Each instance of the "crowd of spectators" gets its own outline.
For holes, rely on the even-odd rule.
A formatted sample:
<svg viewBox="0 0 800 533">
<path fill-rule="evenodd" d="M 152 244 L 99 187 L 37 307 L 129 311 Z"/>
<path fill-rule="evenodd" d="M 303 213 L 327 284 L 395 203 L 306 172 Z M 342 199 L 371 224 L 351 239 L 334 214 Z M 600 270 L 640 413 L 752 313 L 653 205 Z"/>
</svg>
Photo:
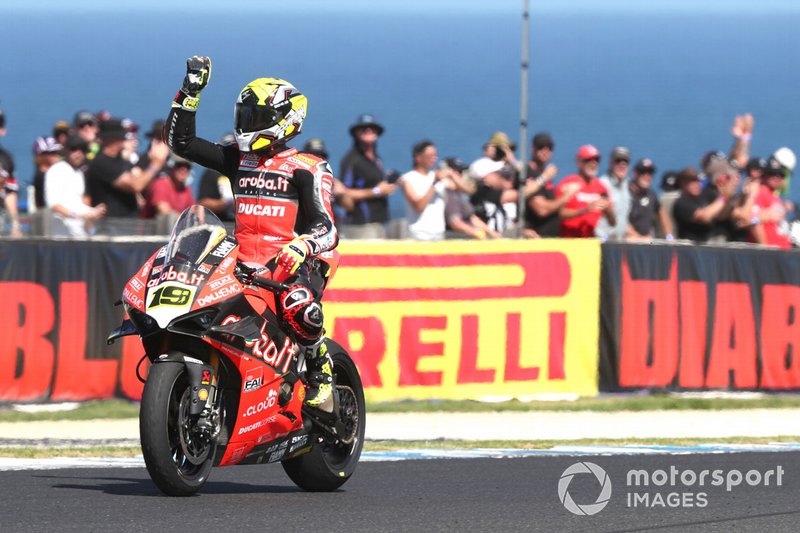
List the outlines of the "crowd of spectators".
<svg viewBox="0 0 800 533">
<path fill-rule="evenodd" d="M 533 239 L 562 237 L 641 242 L 679 239 L 696 243 L 721 242 L 747 242 L 782 248 L 792 247 L 790 225 L 793 206 L 784 198 L 796 158 L 789 148 L 782 148 L 766 158 L 750 157 L 753 122 L 752 115 L 736 117 L 731 131 L 735 142 L 729 152 L 709 151 L 700 159 L 699 166 L 662 172 L 659 195 L 654 187 L 657 165 L 651 158 L 641 157 L 633 165 L 631 150 L 623 145 L 611 149 L 603 172 L 604 155 L 590 143 L 576 148 L 574 172 L 562 175 L 552 162 L 556 145 L 551 135 L 543 131 L 532 136 L 530 160 L 518 162 L 515 143 L 503 132 L 492 133 L 482 148 L 483 155 L 468 165 L 455 156 L 440 159 L 435 142 L 424 139 L 412 145 L 409 170 L 403 174 L 386 169 L 378 153 L 378 141 L 385 129 L 375 116 L 364 113 L 349 128 L 352 146 L 342 159 L 334 183 L 337 225 L 343 238 L 407 237 L 428 242 L 448 238 L 496 239 L 509 235 Z M 176 215 L 196 202 L 216 212 L 224 222 L 234 220 L 233 198 L 228 178 L 208 169 L 200 174 L 197 198 L 190 185 L 193 175 L 193 164 L 170 153 L 162 139 L 163 121 L 156 120 L 145 134 L 147 145 L 140 153 L 138 124 L 103 113 L 77 112 L 70 123 L 58 120 L 49 134 L 36 138 L 33 145 L 34 171 L 28 210 L 48 216 L 47 235 L 81 238 L 95 234 L 130 233 L 131 225 L 111 224 L 107 221 L 158 220 L 165 222 L 149 230 L 165 233 Z M 18 206 L 19 194 L 13 156 L 0 146 L 0 197 L 4 219 L 2 232 L 16 238 L 23 235 Z M 398 221 L 390 220 L 389 197 L 400 191 L 405 205 L 405 217 Z M 322 139 L 310 139 L 301 149 L 328 160 L 329 156 Z M 6 119 L 0 110 L 0 138 L 6 134 Z M 232 134 L 225 134 L 218 142 L 225 145 L 235 141 Z"/>
</svg>

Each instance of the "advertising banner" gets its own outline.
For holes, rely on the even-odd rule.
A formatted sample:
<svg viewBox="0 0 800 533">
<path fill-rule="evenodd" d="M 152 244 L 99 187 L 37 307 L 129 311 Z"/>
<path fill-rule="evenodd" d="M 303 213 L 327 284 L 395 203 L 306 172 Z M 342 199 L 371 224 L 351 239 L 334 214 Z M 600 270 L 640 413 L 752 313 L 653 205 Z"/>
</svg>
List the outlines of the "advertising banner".
<svg viewBox="0 0 800 533">
<path fill-rule="evenodd" d="M 361 373 L 369 399 L 523 397 L 548 393 L 597 394 L 600 247 L 596 241 L 476 241 L 458 241 L 434 243 L 398 242 L 342 242 L 342 262 L 324 300 L 327 334 L 350 349 Z M 108 347 L 104 339 L 123 320 L 123 307 L 115 305 L 126 282 L 162 243 L 47 241 L 25 240 L 0 243 L 0 301 L 5 307 L 0 319 L 0 401 L 59 401 L 114 397 L 140 399 L 142 387 L 135 374 L 144 349 L 135 335 Z"/>
<path fill-rule="evenodd" d="M 324 298 L 327 332 L 350 351 L 359 368 L 369 401 L 408 399 L 471 399 L 565 393 L 593 395 L 597 392 L 599 278 L 600 246 L 596 240 L 542 240 L 538 241 L 451 241 L 431 243 L 405 242 L 365 243 L 345 242 L 340 245 L 341 264 Z"/>
<path fill-rule="evenodd" d="M 712 389 L 750 390 L 754 389 L 775 390 L 800 389 L 800 253 L 752 248 L 727 248 L 704 246 L 647 246 L 606 244 L 603 248 L 601 303 L 601 347 L 600 380 L 602 390 L 645 388 L 681 390 Z"/>
<path fill-rule="evenodd" d="M 110 331 L 119 325 L 123 316 L 123 307 L 113 305 L 121 296 L 123 286 L 135 271 L 162 244 L 158 243 L 124 243 L 27 240 L 3 242 L 0 248 L 0 327 L 0 401 L 82 400 L 118 396 L 139 400 L 143 386 L 136 378 L 135 367 L 144 352 L 137 337 L 128 337 L 113 346 L 107 346 L 105 340 Z"/>
</svg>

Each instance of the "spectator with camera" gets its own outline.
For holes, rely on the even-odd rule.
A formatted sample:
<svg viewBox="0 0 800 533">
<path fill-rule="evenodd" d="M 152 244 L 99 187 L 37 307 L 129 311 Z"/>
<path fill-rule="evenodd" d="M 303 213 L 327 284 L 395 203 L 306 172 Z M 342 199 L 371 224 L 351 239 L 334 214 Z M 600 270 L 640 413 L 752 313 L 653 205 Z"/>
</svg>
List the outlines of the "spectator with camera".
<svg viewBox="0 0 800 533">
<path fill-rule="evenodd" d="M 100 129 L 101 149 L 89 166 L 86 177 L 88 191 L 94 205 L 106 204 L 108 217 L 139 217 L 139 201 L 137 197 L 158 174 L 169 154 L 169 147 L 164 143 L 153 143 L 148 153 L 148 166 L 145 170 L 134 166 L 123 156 L 123 152 L 127 131 L 122 122 L 116 118 L 101 122 Z"/>
<path fill-rule="evenodd" d="M 696 169 L 689 167 L 681 171 L 678 180 L 681 190 L 681 195 L 673 206 L 673 214 L 676 221 L 678 239 L 690 240 L 700 244 L 708 242 L 712 235 L 714 222 L 726 207 L 728 200 L 735 191 L 739 180 L 729 179 L 719 180 L 716 188 L 718 193 L 714 198 L 709 194 L 704 194 L 699 175 Z"/>
<path fill-rule="evenodd" d="M 468 168 L 459 158 L 451 157 L 443 161 L 440 168 L 443 172 L 443 180 L 446 184 L 445 195 L 445 214 L 446 230 L 458 233 L 477 240 L 502 238 L 502 234 L 489 228 L 475 213 L 474 208 L 468 198 L 475 192 L 476 187 L 470 178 L 465 176 L 465 172 Z"/>
<path fill-rule="evenodd" d="M 430 140 L 424 140 L 415 144 L 412 149 L 413 169 L 401 176 L 399 182 L 406 200 L 406 216 L 411 237 L 417 240 L 427 241 L 442 240 L 445 235 L 445 202 L 444 197 L 446 186 L 444 179 L 445 169 L 441 168 L 433 170 L 437 163 L 438 155 L 435 145 Z"/>
<path fill-rule="evenodd" d="M 596 236 L 602 240 L 623 241 L 628 237 L 628 223 L 631 204 L 630 180 L 628 174 L 631 158 L 630 150 L 623 146 L 617 146 L 611 150 L 609 167 L 607 173 L 598 178 L 608 190 L 610 201 L 614 207 L 616 224 L 611 224 L 605 218 L 600 219 L 595 231 Z"/>
<path fill-rule="evenodd" d="M 578 150 L 576 156 L 577 173 L 565 177 L 559 184 L 556 191 L 556 197 L 561 198 L 568 194 L 574 194 L 559 210 L 561 220 L 560 233 L 561 237 L 576 238 L 583 238 L 594 237 L 597 224 L 601 217 L 605 217 L 612 226 L 616 224 L 615 214 L 613 205 L 609 199 L 608 189 L 597 177 L 600 161 L 600 153 L 594 145 L 583 145 Z"/>
<path fill-rule="evenodd" d="M 517 201 L 518 197 L 516 168 L 517 161 L 514 155 L 515 146 L 504 132 L 495 132 L 484 146 L 484 155 L 469 166 L 469 176 L 476 181 L 477 188 L 471 199 L 477 215 L 494 231 L 501 232 L 513 228 L 517 215 Z"/>
</svg>

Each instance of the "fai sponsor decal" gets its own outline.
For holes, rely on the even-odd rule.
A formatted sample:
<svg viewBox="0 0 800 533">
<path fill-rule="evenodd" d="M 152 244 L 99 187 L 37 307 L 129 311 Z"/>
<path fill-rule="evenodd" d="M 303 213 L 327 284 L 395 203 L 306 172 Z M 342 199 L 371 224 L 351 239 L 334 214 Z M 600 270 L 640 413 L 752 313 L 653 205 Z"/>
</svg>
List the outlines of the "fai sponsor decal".
<svg viewBox="0 0 800 533">
<path fill-rule="evenodd" d="M 252 370 L 246 373 L 244 380 L 244 385 L 243 392 L 250 392 L 258 389 L 262 386 L 263 382 L 263 367 Z"/>
<path fill-rule="evenodd" d="M 285 206 L 266 205 L 245 203 L 240 201 L 237 211 L 240 214 L 260 216 L 281 217 L 285 216 Z"/>
</svg>

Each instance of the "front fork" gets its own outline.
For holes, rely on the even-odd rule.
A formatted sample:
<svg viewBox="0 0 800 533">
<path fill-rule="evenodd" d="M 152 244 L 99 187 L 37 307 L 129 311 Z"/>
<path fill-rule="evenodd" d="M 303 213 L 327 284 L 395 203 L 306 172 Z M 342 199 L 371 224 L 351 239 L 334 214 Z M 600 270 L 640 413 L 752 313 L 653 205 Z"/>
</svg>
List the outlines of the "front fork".
<svg viewBox="0 0 800 533">
<path fill-rule="evenodd" d="M 197 431 L 210 440 L 214 439 L 220 434 L 222 423 L 220 409 L 218 405 L 218 377 L 219 359 L 217 354 L 212 352 L 209 365 L 199 360 L 186 357 L 184 359 L 188 375 L 190 387 L 190 399 L 189 416 L 197 419 Z"/>
</svg>

